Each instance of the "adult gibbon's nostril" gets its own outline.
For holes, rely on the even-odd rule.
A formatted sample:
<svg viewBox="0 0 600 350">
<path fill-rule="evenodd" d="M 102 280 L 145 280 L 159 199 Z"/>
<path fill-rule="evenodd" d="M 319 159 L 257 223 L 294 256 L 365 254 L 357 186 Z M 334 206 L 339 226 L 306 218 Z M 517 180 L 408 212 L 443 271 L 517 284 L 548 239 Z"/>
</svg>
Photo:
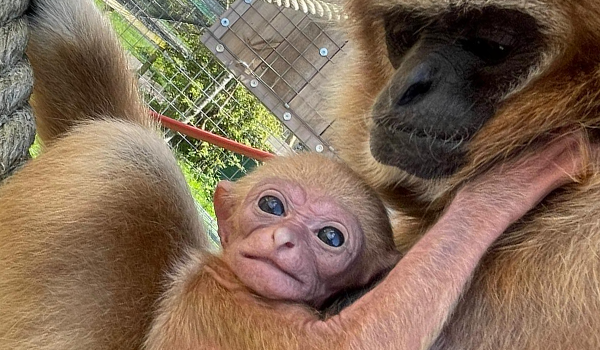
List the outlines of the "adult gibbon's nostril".
<svg viewBox="0 0 600 350">
<path fill-rule="evenodd" d="M 431 88 L 432 85 L 432 81 L 419 81 L 409 86 L 404 93 L 397 103 L 397 106 L 404 106 L 410 103 L 415 100 L 419 96 L 427 94 Z"/>
<path fill-rule="evenodd" d="M 396 102 L 396 106 L 402 107 L 414 102 L 421 97 L 429 93 L 435 80 L 436 73 L 439 69 L 438 64 L 434 61 L 428 61 L 419 64 L 411 69 L 413 70 L 408 72 L 406 77 L 402 84 L 398 86 L 399 92 L 399 97 Z"/>
</svg>

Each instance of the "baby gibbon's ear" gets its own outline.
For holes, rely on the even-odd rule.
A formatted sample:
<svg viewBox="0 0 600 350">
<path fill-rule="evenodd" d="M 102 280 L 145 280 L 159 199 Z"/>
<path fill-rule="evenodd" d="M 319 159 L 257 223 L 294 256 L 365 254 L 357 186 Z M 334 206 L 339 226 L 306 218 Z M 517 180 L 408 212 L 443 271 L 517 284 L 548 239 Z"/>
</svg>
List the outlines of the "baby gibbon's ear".
<svg viewBox="0 0 600 350">
<path fill-rule="evenodd" d="M 233 230 L 231 219 L 233 209 L 235 204 L 231 194 L 233 183 L 229 181 L 223 180 L 218 183 L 213 197 L 215 214 L 217 218 L 218 232 L 222 246 L 226 247 L 232 228 Z"/>
</svg>

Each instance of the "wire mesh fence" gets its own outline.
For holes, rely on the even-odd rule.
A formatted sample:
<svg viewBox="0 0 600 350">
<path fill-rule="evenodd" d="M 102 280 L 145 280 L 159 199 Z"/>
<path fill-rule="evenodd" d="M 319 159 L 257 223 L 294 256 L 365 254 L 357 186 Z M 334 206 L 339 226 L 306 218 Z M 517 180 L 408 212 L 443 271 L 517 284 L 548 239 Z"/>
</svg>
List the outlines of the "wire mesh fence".
<svg viewBox="0 0 600 350">
<path fill-rule="evenodd" d="M 203 35 L 202 41 L 244 84 L 254 94 L 290 129 L 300 142 L 300 148 L 325 153 L 332 151 L 327 142 L 329 128 L 331 121 L 323 117 L 323 87 L 335 70 L 335 63 L 341 55 L 345 42 L 340 33 L 329 29 L 332 23 L 324 20 L 314 20 L 301 12 L 287 9 L 283 6 L 275 6 L 264 1 L 237 0 L 221 16 L 220 21 L 211 27 L 210 31 Z M 286 1 L 290 6 L 301 2 Z"/>
<path fill-rule="evenodd" d="M 327 69 L 336 58 L 344 44 L 343 37 L 327 32 L 327 22 L 314 22 L 302 12 L 318 13 L 329 18 L 338 15 L 336 7 L 323 7 L 324 2 L 315 0 L 294 1 L 286 4 L 301 11 L 286 8 L 280 1 L 240 0 L 233 2 L 222 0 L 96 0 L 99 7 L 106 11 L 123 45 L 129 53 L 130 66 L 139 76 L 140 88 L 149 106 L 154 112 L 255 148 L 278 154 L 307 150 L 330 153 L 326 135 L 329 124 L 320 114 L 321 97 L 318 90 L 327 78 Z M 212 198 L 213 189 L 220 179 L 235 180 L 257 165 L 256 160 L 167 129 L 165 137 L 174 149 L 211 236 L 216 239 Z"/>
</svg>

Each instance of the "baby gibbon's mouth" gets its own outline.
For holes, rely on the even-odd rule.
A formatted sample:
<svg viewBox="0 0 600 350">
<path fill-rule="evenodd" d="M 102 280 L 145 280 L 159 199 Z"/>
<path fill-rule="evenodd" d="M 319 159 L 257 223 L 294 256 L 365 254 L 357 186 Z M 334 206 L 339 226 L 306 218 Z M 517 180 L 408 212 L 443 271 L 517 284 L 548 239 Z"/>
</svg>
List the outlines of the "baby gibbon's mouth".
<svg viewBox="0 0 600 350">
<path fill-rule="evenodd" d="M 288 271 L 282 267 L 274 261 L 272 259 L 265 257 L 253 255 L 247 253 L 243 253 L 242 256 L 245 258 L 262 262 L 271 266 L 279 270 L 291 278 L 299 282 L 299 283 L 303 283 L 303 281 L 299 279 L 296 275 Z"/>
</svg>

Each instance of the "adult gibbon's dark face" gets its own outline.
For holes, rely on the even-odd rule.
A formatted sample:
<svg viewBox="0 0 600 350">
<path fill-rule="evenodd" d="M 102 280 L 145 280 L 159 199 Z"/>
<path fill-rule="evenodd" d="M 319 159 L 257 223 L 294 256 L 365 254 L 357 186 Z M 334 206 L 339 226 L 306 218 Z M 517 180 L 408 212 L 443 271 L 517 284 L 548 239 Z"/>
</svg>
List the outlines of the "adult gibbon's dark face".
<svg viewBox="0 0 600 350">
<path fill-rule="evenodd" d="M 497 108 L 505 97 L 527 78 L 541 58 L 543 37 L 534 18 L 518 10 L 484 7 L 479 9 L 458 9 L 432 17 L 413 11 L 397 10 L 385 18 L 385 28 L 388 58 L 395 72 L 385 89 L 380 93 L 372 110 L 373 124 L 370 137 L 371 154 L 381 163 L 397 167 L 419 178 L 430 179 L 447 177 L 455 173 L 466 161 L 466 152 L 469 142 L 482 126 L 495 115 Z"/>
</svg>

